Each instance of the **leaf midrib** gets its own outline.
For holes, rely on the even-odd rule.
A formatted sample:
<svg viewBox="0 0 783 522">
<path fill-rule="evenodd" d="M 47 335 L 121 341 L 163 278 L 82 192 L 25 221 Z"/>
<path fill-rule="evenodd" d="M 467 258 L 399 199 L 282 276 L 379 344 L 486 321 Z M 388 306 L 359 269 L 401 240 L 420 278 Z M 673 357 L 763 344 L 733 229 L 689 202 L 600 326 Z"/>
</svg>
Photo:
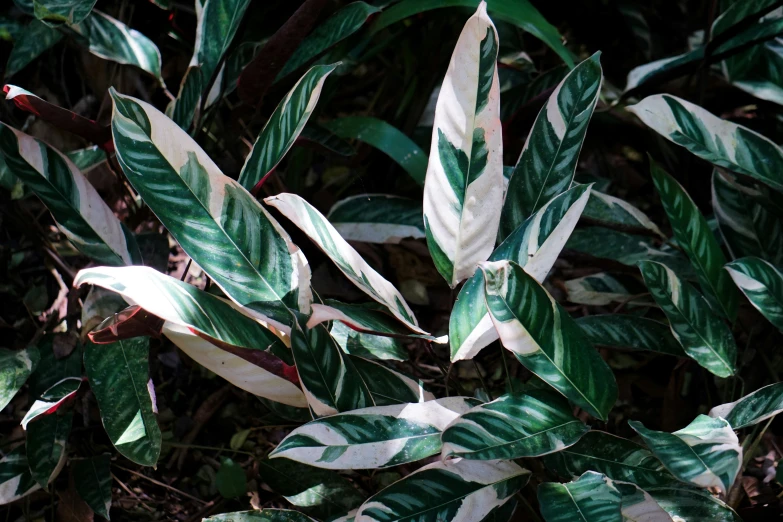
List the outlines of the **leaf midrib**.
<svg viewBox="0 0 783 522">
<path fill-rule="evenodd" d="M 522 441 L 543 435 L 551 431 L 556 430 L 573 423 L 582 424 L 577 420 L 568 420 L 568 421 L 523 437 L 517 438 L 511 441 L 484 447 L 478 450 L 474 450 L 462 452 L 454 452 L 458 454 L 477 453 L 507 446 L 509 446 Z M 487 429 L 482 426 L 479 426 L 485 431 L 491 434 Z M 551 453 L 559 450 L 553 450 L 547 453 Z M 459 426 L 459 424 L 455 424 L 453 427 Z"/>
</svg>

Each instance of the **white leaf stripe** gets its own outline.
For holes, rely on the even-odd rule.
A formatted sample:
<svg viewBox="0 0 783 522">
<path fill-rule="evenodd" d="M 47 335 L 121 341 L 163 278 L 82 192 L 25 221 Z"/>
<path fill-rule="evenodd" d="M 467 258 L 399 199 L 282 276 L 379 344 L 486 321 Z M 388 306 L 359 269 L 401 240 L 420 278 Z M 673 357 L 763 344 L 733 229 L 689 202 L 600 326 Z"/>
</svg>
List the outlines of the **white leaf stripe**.
<svg viewBox="0 0 783 522">
<path fill-rule="evenodd" d="M 428 245 L 437 269 L 452 288 L 459 282 L 473 274 L 478 263 L 488 258 L 494 246 L 494 232 L 498 227 L 503 194 L 502 157 L 502 137 L 499 115 L 499 83 L 496 67 L 498 42 L 496 30 L 486 12 L 486 3 L 482 1 L 476 12 L 465 25 L 455 47 L 436 105 L 431 148 L 424 190 L 423 212 Z"/>
<path fill-rule="evenodd" d="M 612 224 L 630 228 L 639 228 L 648 230 L 662 238 L 666 238 L 658 227 L 649 217 L 636 207 L 625 201 L 619 198 L 593 190 L 591 196 L 583 213 L 583 217 L 600 224 Z"/>
<path fill-rule="evenodd" d="M 8 504 L 31 493 L 42 488 L 33 478 L 30 469 L 25 451 L 25 446 L 22 445 L 7 453 L 0 461 L 0 505 Z"/>
<path fill-rule="evenodd" d="M 712 408 L 709 413 L 710 417 L 722 417 L 736 430 L 756 424 L 773 416 L 783 411 L 783 383 L 776 383 L 764 387 L 749 394 L 735 402 L 723 404 Z"/>
<path fill-rule="evenodd" d="M 737 286 L 745 295 L 753 306 L 774 326 L 783 331 L 783 273 L 769 262 L 753 257 L 746 257 L 730 263 L 724 267 Z"/>
<path fill-rule="evenodd" d="M 537 493 L 542 515 L 547 522 L 618 522 L 622 521 L 621 508 L 621 495 L 612 482 L 604 475 L 591 471 L 587 471 L 576 480 L 565 484 L 547 482 L 540 485 Z"/>
<path fill-rule="evenodd" d="M 35 401 L 23 418 L 21 422 L 22 429 L 26 429 L 30 421 L 40 416 L 54 413 L 63 402 L 73 397 L 80 387 L 82 380 L 80 377 L 67 377 L 53 385 L 42 394 L 40 398 Z"/>
<path fill-rule="evenodd" d="M 396 371 L 392 370 L 377 362 L 349 354 L 347 357 L 359 374 L 371 393 L 373 400 L 377 406 L 431 401 L 435 399 L 434 395 L 424 389 L 422 383 Z"/>
<path fill-rule="evenodd" d="M 616 277 L 604 272 L 594 274 L 566 281 L 564 284 L 568 300 L 573 303 L 600 306 L 604 306 L 614 302 L 624 302 L 633 295 Z"/>
<path fill-rule="evenodd" d="M 358 241 L 374 243 L 398 243 L 405 238 L 425 238 L 425 233 L 422 216 L 422 206 L 417 202 L 409 199 L 396 196 L 381 194 L 368 194 L 349 197 L 337 202 L 326 216 L 343 238 L 349 241 Z"/>
<path fill-rule="evenodd" d="M 674 522 L 670 515 L 655 501 L 651 495 L 633 483 L 613 481 L 612 484 L 621 493 L 621 513 L 623 518 L 623 522 Z"/>
</svg>

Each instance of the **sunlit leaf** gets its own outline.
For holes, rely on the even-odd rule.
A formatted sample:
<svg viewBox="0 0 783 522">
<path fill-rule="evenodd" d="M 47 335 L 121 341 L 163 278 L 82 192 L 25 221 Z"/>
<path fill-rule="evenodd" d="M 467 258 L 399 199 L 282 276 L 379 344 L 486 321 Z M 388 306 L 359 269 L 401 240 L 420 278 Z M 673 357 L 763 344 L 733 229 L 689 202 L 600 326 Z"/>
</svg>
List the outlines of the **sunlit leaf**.
<svg viewBox="0 0 783 522">
<path fill-rule="evenodd" d="M 783 410 L 783 383 L 776 383 L 761 388 L 736 401 L 713 407 L 709 413 L 709 417 L 719 417 L 724 419 L 736 430 L 756 424 L 777 414 Z"/>
</svg>

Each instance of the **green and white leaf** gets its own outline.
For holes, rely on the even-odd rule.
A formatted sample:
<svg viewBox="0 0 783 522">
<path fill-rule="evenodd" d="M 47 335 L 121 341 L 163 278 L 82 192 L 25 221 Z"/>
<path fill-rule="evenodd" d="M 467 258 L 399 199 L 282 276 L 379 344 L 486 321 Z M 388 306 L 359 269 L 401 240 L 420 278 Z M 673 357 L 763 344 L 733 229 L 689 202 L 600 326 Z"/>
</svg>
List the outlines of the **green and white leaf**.
<svg viewBox="0 0 783 522">
<path fill-rule="evenodd" d="M 37 419 L 28 426 L 26 445 L 29 456 L 30 469 L 33 477 L 42 488 L 46 488 L 59 474 L 67 460 L 66 444 L 70 434 L 74 412 L 69 411 L 62 414 L 47 415 Z"/>
<path fill-rule="evenodd" d="M 608 224 L 632 230 L 647 230 L 664 239 L 665 237 L 658 227 L 649 217 L 636 207 L 622 199 L 594 190 L 583 212 L 583 217 L 595 223 L 604 225 Z"/>
<path fill-rule="evenodd" d="M 528 136 L 509 182 L 503 209 L 499 235 L 503 240 L 527 219 L 554 197 L 568 189 L 572 182 L 578 158 L 591 117 L 597 102 L 602 81 L 602 70 L 600 64 L 600 53 L 596 53 L 573 69 L 557 86 L 540 112 Z"/>
<path fill-rule="evenodd" d="M 502 132 L 499 114 L 500 94 L 496 63 L 499 45 L 496 29 L 486 12 L 486 2 L 482 1 L 477 10 L 463 28 L 453 53 L 437 99 L 428 167 L 424 187 L 423 211 L 427 242 L 435 267 L 452 288 L 475 272 L 477 265 L 489 257 L 495 244 L 494 231 L 498 229 L 503 198 Z"/>
<path fill-rule="evenodd" d="M 344 352 L 350 354 L 371 359 L 404 361 L 408 359 L 408 353 L 402 341 L 397 338 L 363 333 L 354 329 L 339 321 L 333 321 L 329 330 L 330 334 Z"/>
<path fill-rule="evenodd" d="M 670 487 L 647 489 L 647 493 L 651 495 L 657 504 L 663 508 L 676 522 L 682 521 L 691 522 L 741 522 L 740 518 L 730 507 L 710 493 L 701 489 L 683 487 L 683 484 Z"/>
<path fill-rule="evenodd" d="M 636 485 L 631 483 L 614 481 L 612 484 L 621 495 L 621 512 L 623 522 L 674 522 L 670 515 L 653 499 L 651 495 Z"/>
<path fill-rule="evenodd" d="M 100 287 L 91 287 L 83 303 L 81 317 L 82 332 L 85 334 L 90 332 L 107 318 L 111 315 L 120 311 L 128 306 L 127 302 L 118 294 L 112 291 L 106 290 Z"/>
<path fill-rule="evenodd" d="M 481 268 L 484 274 L 487 306 L 503 346 L 515 354 L 520 363 L 574 403 L 595 417 L 606 419 L 617 398 L 618 389 L 612 372 L 572 318 L 541 285 L 514 262 L 503 261 L 482 263 Z"/>
<path fill-rule="evenodd" d="M 18 39 L 15 40 L 13 47 L 6 63 L 4 75 L 6 79 L 20 71 L 46 51 L 58 43 L 63 37 L 62 33 L 37 20 L 32 20 L 24 29 Z"/>
<path fill-rule="evenodd" d="M 87 459 L 78 459 L 73 461 L 71 465 L 76 489 L 80 496 L 90 507 L 96 513 L 108 520 L 111 505 L 112 495 L 111 489 L 112 479 L 110 465 L 110 457 L 107 453 Z"/>
<path fill-rule="evenodd" d="M 24 445 L 22 445 L 7 453 L 0 461 L 0 505 L 8 504 L 31 493 L 42 488 L 34 479 L 29 468 Z"/>
<path fill-rule="evenodd" d="M 647 97 L 638 104 L 626 107 L 652 129 L 667 139 L 685 148 L 697 156 L 716 165 L 753 178 L 766 184 L 779 191 L 783 190 L 783 150 L 770 140 L 747 128 L 719 118 L 698 106 L 670 95 L 662 94 Z"/>
<path fill-rule="evenodd" d="M 454 459 L 443 462 L 437 462 L 426 466 L 387 487 L 368 499 L 359 509 L 354 521 L 359 522 L 402 520 L 415 520 L 421 522 L 434 522 L 447 520 L 451 522 L 468 522 L 482 519 L 495 508 L 510 500 L 513 495 L 527 483 L 530 472 L 509 461 L 484 462 L 461 459 Z"/>
<path fill-rule="evenodd" d="M 746 257 L 730 263 L 724 267 L 737 286 L 745 295 L 753 306 L 771 323 L 778 329 L 783 330 L 783 273 L 771 263 L 755 257 Z"/>
<path fill-rule="evenodd" d="M 149 104 L 112 91 L 114 106 L 112 125 L 117 157 L 129 181 L 183 249 L 246 314 L 265 321 L 286 332 L 290 330 L 291 318 L 289 308 L 307 313 L 312 297 L 309 283 L 310 273 L 307 261 L 282 228 L 252 196 L 234 181 L 223 175 L 217 166 L 196 143 L 180 128 Z"/>
<path fill-rule="evenodd" d="M 543 282 L 577 223 L 591 193 L 590 185 L 580 185 L 569 190 L 549 201 L 502 242 L 490 256 L 489 261 L 511 260 L 519 265 L 538 282 Z M 449 323 L 449 333 L 452 361 L 472 358 L 483 348 L 498 338 L 486 307 L 484 295 L 484 275 L 479 269 L 464 284 L 453 307 Z"/>
<path fill-rule="evenodd" d="M 133 235 L 120 222 L 75 164 L 59 151 L 39 140 L 3 124 L 0 127 L 0 150 L 10 171 L 35 193 L 49 209 L 63 234 L 84 254 L 101 263 L 112 265 L 127 265 L 141 262 L 141 257 Z"/>
<path fill-rule="evenodd" d="M 674 337 L 667 325 L 654 320 L 632 315 L 612 314 L 594 315 L 577 318 L 576 322 L 591 343 L 608 347 L 657 352 L 684 358 L 686 353 Z"/>
<path fill-rule="evenodd" d="M 3 410 L 10 402 L 36 368 L 40 360 L 40 355 L 38 350 L 34 345 L 23 350 L 13 351 L 4 348 L 0 348 L 0 410 Z"/>
<path fill-rule="evenodd" d="M 537 494 L 542 516 L 546 522 L 623 522 L 623 517 L 621 513 L 621 495 L 610 479 L 599 473 L 587 471 L 576 480 L 565 484 L 547 482 L 539 485 Z"/>
<path fill-rule="evenodd" d="M 214 515 L 203 519 L 204 522 L 318 522 L 314 519 L 309 517 L 298 511 L 282 509 L 264 509 L 260 510 L 244 511 Z"/>
<path fill-rule="evenodd" d="M 783 383 L 776 383 L 761 388 L 734 402 L 720 405 L 710 409 L 709 417 L 719 417 L 724 419 L 736 430 L 753 425 L 774 416 L 783 411 Z"/>
<path fill-rule="evenodd" d="M 453 456 L 474 460 L 515 459 L 525 457 L 536 457 L 561 450 L 576 443 L 590 428 L 575 417 L 567 400 L 550 390 L 536 389 L 523 393 L 513 393 L 504 395 L 494 401 L 476 406 L 453 421 L 443 433 L 443 458 Z"/>
<path fill-rule="evenodd" d="M 653 453 L 675 477 L 684 482 L 703 488 L 715 487 L 725 494 L 733 483 L 742 465 L 742 448 L 730 424 L 722 418 L 713 418 L 700 414 L 696 419 L 683 429 L 671 433 L 649 430 L 638 421 L 629 421 L 629 425 L 640 435 Z"/>
<path fill-rule="evenodd" d="M 635 295 L 628 290 L 624 284 L 615 277 L 605 272 L 598 273 L 566 281 L 564 283 L 568 301 L 577 304 L 600 306 L 605 306 L 614 302 L 621 303 L 626 302 Z M 639 303 L 635 299 L 633 303 Z"/>
<path fill-rule="evenodd" d="M 299 228 L 334 262 L 343 274 L 361 290 L 378 302 L 388 308 L 391 313 L 413 331 L 426 334 L 418 325 L 412 311 L 399 291 L 368 264 L 353 247 L 349 245 L 323 215 L 311 205 L 298 195 L 283 193 L 264 199 L 265 203 L 276 208 Z"/>
<path fill-rule="evenodd" d="M 81 172 L 85 174 L 107 161 L 106 152 L 97 145 L 93 145 L 93 146 L 68 152 L 66 155 Z"/>
<path fill-rule="evenodd" d="M 461 415 L 469 411 L 479 401 L 463 397 L 451 397 L 427 402 L 365 408 L 317 419 L 294 430 L 279 444 L 269 457 L 283 457 L 320 468 L 335 469 L 379 469 L 419 460 L 441 452 L 441 432 Z"/>
<path fill-rule="evenodd" d="M 679 278 L 671 269 L 660 263 L 649 261 L 641 261 L 639 265 L 644 281 L 653 297 L 669 320 L 672 333 L 688 355 L 703 367 L 719 377 L 726 377 L 734 375 L 737 349 L 732 333 L 726 324 L 713 312 L 706 299 L 689 283 Z"/>
<path fill-rule="evenodd" d="M 79 23 L 87 17 L 97 1 L 98 0 L 34 0 L 33 3 L 35 16 L 40 20 L 47 22 L 51 25 L 64 24 L 74 24 Z"/>
<path fill-rule="evenodd" d="M 283 158 L 305 126 L 317 103 L 327 76 L 336 68 L 337 64 L 317 65 L 309 69 L 280 102 L 255 141 L 253 148 L 246 160 L 238 179 L 239 184 L 249 191 L 266 178 Z"/>
<path fill-rule="evenodd" d="M 80 377 L 66 377 L 48 389 L 34 402 L 25 415 L 21 422 L 22 428 L 26 430 L 29 422 L 41 416 L 52 416 L 64 402 L 74 396 L 80 387 L 82 380 Z"/>
<path fill-rule="evenodd" d="M 58 358 L 55 354 L 53 347 L 54 334 L 45 334 L 37 344 L 39 357 L 37 357 L 38 363 L 28 380 L 28 392 L 31 397 L 39 397 L 58 383 L 69 377 L 82 378 L 82 347 L 80 342 L 68 356 Z"/>
<path fill-rule="evenodd" d="M 352 362 L 371 394 L 376 406 L 380 406 L 430 401 L 435 399 L 432 393 L 425 390 L 421 381 L 417 381 L 399 372 L 392 370 L 377 362 L 352 355 L 348 355 L 348 359 Z"/>
<path fill-rule="evenodd" d="M 425 231 L 422 218 L 422 207 L 420 203 L 407 198 L 382 194 L 364 194 L 339 200 L 331 209 L 327 217 L 341 236 L 348 241 L 397 244 L 404 238 L 425 238 Z"/>
<path fill-rule="evenodd" d="M 156 464 L 161 448 L 161 432 L 155 416 L 157 409 L 154 392 L 154 387 L 149 375 L 149 339 L 145 337 L 137 337 L 103 345 L 87 344 L 84 356 L 84 364 L 91 389 L 98 403 L 103 424 L 112 443 L 121 454 L 137 464 L 151 466 Z"/>
</svg>

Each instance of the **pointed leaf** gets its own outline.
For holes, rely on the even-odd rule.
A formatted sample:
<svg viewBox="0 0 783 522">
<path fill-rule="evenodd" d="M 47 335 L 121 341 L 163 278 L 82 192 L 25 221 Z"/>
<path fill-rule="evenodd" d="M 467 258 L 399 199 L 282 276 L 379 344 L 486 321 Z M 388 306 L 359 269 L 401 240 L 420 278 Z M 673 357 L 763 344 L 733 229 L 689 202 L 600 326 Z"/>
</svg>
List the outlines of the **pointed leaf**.
<svg viewBox="0 0 783 522">
<path fill-rule="evenodd" d="M 547 522 L 569 522 L 573 521 L 584 522 L 624 522 L 621 513 L 621 495 L 609 479 L 604 475 L 588 471 L 574 481 L 565 484 L 551 483 L 543 483 L 538 488 L 538 498 L 543 518 Z"/>
<path fill-rule="evenodd" d="M 682 357 L 687 355 L 672 334 L 668 326 L 657 321 L 631 315 L 611 314 L 580 317 L 575 321 L 592 344 L 634 350 L 641 350 L 662 353 Z"/>
<path fill-rule="evenodd" d="M 33 479 L 25 452 L 25 447 L 22 445 L 5 454 L 5 455 L 0 461 L 0 505 L 8 504 L 31 493 L 42 487 Z"/>
<path fill-rule="evenodd" d="M 734 402 L 720 405 L 710 409 L 709 417 L 720 417 L 724 419 L 736 430 L 753 425 L 774 416 L 783 411 L 783 383 L 776 383 L 764 387 Z"/>
<path fill-rule="evenodd" d="M 0 348 L 0 410 L 2 410 L 8 405 L 19 390 L 25 383 L 40 361 L 39 351 L 36 347 L 32 346 L 23 350 L 15 351 Z"/>
<path fill-rule="evenodd" d="M 731 425 L 724 419 L 700 415 L 684 429 L 669 433 L 650 430 L 637 421 L 629 421 L 629 425 L 639 434 L 651 450 L 661 461 L 671 473 L 684 482 L 705 488 L 714 487 L 725 493 L 732 485 L 742 465 L 742 449 Z"/>
<path fill-rule="evenodd" d="M 70 434 L 74 412 L 70 411 L 63 414 L 57 414 L 44 416 L 31 423 L 27 429 L 27 451 L 29 455 L 30 469 L 33 477 L 42 488 L 46 488 L 57 476 L 67 460 L 66 444 Z"/>
<path fill-rule="evenodd" d="M 75 486 L 79 494 L 94 512 L 108 519 L 112 500 L 111 485 L 112 480 L 110 468 L 110 458 L 108 454 L 104 454 L 88 459 L 73 460 L 72 467 Z"/>
<path fill-rule="evenodd" d="M 669 320 L 672 333 L 688 355 L 703 367 L 720 377 L 727 377 L 734 374 L 737 354 L 737 348 L 731 331 L 721 319 L 713 312 L 705 298 L 689 283 L 681 279 L 670 269 L 663 264 L 650 261 L 641 261 L 639 265 L 644 281 L 653 297 Z"/>
<path fill-rule="evenodd" d="M 515 263 L 507 261 L 485 263 L 480 266 L 484 274 L 487 306 L 503 346 L 510 350 L 523 365 L 573 402 L 595 417 L 606 419 L 609 411 L 616 401 L 618 390 L 612 372 L 569 315 L 540 284 Z"/>
<path fill-rule="evenodd" d="M 74 24 L 79 23 L 86 18 L 94 6 L 97 0 L 34 0 L 33 3 L 35 16 L 40 20 L 47 22 L 53 26 L 60 24 Z"/>
<path fill-rule="evenodd" d="M 770 263 L 761 259 L 752 257 L 746 257 L 730 263 L 724 267 L 737 286 L 745 295 L 753 306 L 771 323 L 779 329 L 783 331 L 783 273 Z"/>
<path fill-rule="evenodd" d="M 220 514 L 211 516 L 202 520 L 205 522 L 317 522 L 316 520 L 307 516 L 300 512 L 294 510 L 280 509 L 261 509 L 263 510 L 244 511 Z"/>
<path fill-rule="evenodd" d="M 348 241 L 397 244 L 404 238 L 425 238 L 425 232 L 422 217 L 422 207 L 420 203 L 406 198 L 382 194 L 364 194 L 343 199 L 333 205 L 327 217 L 341 236 Z"/>
<path fill-rule="evenodd" d="M 525 457 L 535 457 L 561 450 L 576 443 L 590 428 L 573 416 L 571 407 L 564 398 L 548 390 L 540 389 L 522 393 L 507 394 L 491 402 L 477 406 L 462 414 L 447 427 L 443 434 L 443 457 L 453 456 L 476 460 L 514 459 Z"/>
<path fill-rule="evenodd" d="M 656 224 L 645 214 L 639 209 L 622 199 L 593 190 L 591 196 L 583 213 L 583 217 L 596 224 L 611 225 L 632 231 L 649 231 L 660 237 L 665 238 Z"/>
<path fill-rule="evenodd" d="M 647 489 L 647 491 L 660 506 L 677 522 L 681 520 L 689 522 L 742 522 L 738 515 L 727 505 L 709 492 L 697 489 L 684 487 L 678 485 L 674 487 Z"/>
<path fill-rule="evenodd" d="M 62 39 L 63 35 L 58 31 L 37 20 L 32 20 L 26 27 L 14 44 L 5 67 L 4 78 L 9 78 L 20 71 L 46 51 L 55 45 Z"/>
<path fill-rule="evenodd" d="M 425 390 L 422 384 L 403 374 L 390 369 L 377 362 L 352 355 L 348 355 L 348 359 L 351 361 L 369 390 L 376 406 L 422 402 L 434 400 L 433 394 Z"/>
<path fill-rule="evenodd" d="M 74 398 L 83 380 L 79 377 L 66 377 L 45 391 L 40 398 L 36 400 L 25 415 L 21 422 L 23 429 L 27 429 L 28 423 L 34 419 L 43 416 L 52 416 L 67 402 Z M 43 488 L 46 485 L 42 484 Z"/>
<path fill-rule="evenodd" d="M 494 246 L 494 232 L 498 227 L 503 196 L 502 153 L 502 134 L 499 116 L 499 82 L 496 67 L 498 40 L 496 29 L 486 12 L 486 3 L 482 1 L 478 9 L 465 25 L 456 45 L 437 100 L 427 174 L 425 178 L 423 212 L 428 246 L 436 268 L 452 288 L 475 272 L 477 265 L 488 258 Z"/>
</svg>

